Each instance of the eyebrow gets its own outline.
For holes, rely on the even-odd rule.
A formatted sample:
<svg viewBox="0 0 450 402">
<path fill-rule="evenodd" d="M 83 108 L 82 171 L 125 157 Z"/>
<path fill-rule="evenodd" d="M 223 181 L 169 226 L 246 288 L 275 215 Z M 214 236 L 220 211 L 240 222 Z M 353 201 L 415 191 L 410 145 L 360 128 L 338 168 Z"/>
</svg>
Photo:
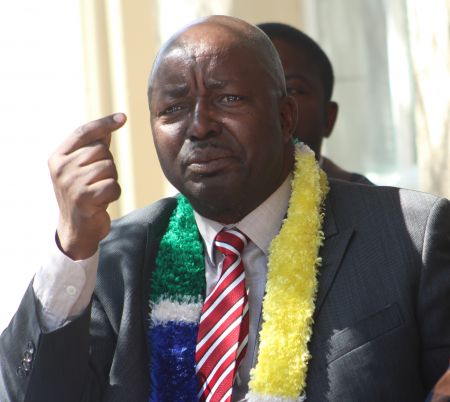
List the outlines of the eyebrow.
<svg viewBox="0 0 450 402">
<path fill-rule="evenodd" d="M 212 78 L 207 78 L 205 81 L 205 86 L 210 89 L 219 89 L 223 88 L 228 84 L 230 83 L 230 80 L 220 80 Z"/>
<path fill-rule="evenodd" d="M 285 80 L 295 79 L 299 79 L 307 81 L 309 81 L 308 77 L 302 74 L 294 73 L 296 74 L 290 74 L 285 76 Z"/>
<path fill-rule="evenodd" d="M 180 83 L 182 84 L 171 84 L 164 86 L 164 87 L 161 92 L 162 92 L 164 96 L 167 96 L 172 98 L 176 98 L 185 95 L 188 91 L 188 85 L 184 83 Z"/>
</svg>

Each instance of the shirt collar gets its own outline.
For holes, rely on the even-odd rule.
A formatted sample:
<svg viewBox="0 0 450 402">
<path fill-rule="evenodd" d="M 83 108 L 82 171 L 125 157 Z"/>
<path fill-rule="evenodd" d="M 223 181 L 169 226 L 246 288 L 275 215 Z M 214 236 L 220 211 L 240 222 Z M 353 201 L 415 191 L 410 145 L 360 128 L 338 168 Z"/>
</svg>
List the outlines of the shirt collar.
<svg viewBox="0 0 450 402">
<path fill-rule="evenodd" d="M 248 236 L 255 245 L 267 256 L 269 246 L 272 240 L 278 233 L 287 211 L 289 201 L 291 192 L 291 185 L 292 175 L 290 174 L 275 192 L 270 195 L 264 202 L 238 222 L 232 225 L 224 225 L 220 223 L 204 217 L 194 211 L 194 214 L 198 229 L 203 240 L 210 260 L 214 262 L 214 252 L 213 243 L 217 233 L 226 226 L 232 227 L 236 227 Z"/>
</svg>

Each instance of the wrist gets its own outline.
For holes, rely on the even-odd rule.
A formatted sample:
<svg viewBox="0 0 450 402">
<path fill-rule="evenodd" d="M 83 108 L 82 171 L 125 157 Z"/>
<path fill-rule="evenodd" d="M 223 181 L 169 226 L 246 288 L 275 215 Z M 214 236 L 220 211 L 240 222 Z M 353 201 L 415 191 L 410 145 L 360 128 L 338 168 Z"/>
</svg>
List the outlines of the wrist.
<svg viewBox="0 0 450 402">
<path fill-rule="evenodd" d="M 61 252 L 74 261 L 83 260 L 87 259 L 91 257 L 95 254 L 98 249 L 99 241 L 92 240 L 88 237 L 85 236 L 84 239 L 80 236 L 70 236 L 64 235 L 62 230 L 58 229 L 55 234 L 55 241 L 57 246 Z"/>
</svg>

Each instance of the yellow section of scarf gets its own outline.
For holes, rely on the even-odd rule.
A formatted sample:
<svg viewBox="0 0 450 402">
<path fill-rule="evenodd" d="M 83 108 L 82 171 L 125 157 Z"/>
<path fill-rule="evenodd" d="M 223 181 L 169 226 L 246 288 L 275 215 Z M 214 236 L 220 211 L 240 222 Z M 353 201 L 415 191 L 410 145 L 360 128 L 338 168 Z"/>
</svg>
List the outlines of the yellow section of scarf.
<svg viewBox="0 0 450 402">
<path fill-rule="evenodd" d="M 304 145 L 297 145 L 296 164 L 292 185 L 292 193 L 289 204 L 287 215 L 279 233 L 272 241 L 269 251 L 268 276 L 265 296 L 263 302 L 263 324 L 260 333 L 260 342 L 257 366 L 251 371 L 251 379 L 249 384 L 250 394 L 295 399 L 302 395 L 305 389 L 309 356 L 308 343 L 311 337 L 316 294 L 318 285 L 317 269 L 320 264 L 319 250 L 324 238 L 322 230 L 323 216 L 323 202 L 328 191 L 328 184 L 325 173 L 320 169 L 312 151 Z"/>
</svg>

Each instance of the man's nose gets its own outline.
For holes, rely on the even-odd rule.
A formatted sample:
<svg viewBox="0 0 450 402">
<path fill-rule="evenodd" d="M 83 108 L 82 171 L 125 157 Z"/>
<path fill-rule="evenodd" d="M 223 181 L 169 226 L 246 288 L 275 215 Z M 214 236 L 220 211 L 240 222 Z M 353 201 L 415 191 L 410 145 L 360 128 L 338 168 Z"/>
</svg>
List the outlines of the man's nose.
<svg viewBox="0 0 450 402">
<path fill-rule="evenodd" d="M 207 99 L 202 98 L 198 99 L 195 105 L 192 116 L 191 129 L 189 135 L 194 138 L 202 139 L 207 137 L 218 133 L 220 129 L 220 125 L 217 114 L 213 107 Z"/>
</svg>

